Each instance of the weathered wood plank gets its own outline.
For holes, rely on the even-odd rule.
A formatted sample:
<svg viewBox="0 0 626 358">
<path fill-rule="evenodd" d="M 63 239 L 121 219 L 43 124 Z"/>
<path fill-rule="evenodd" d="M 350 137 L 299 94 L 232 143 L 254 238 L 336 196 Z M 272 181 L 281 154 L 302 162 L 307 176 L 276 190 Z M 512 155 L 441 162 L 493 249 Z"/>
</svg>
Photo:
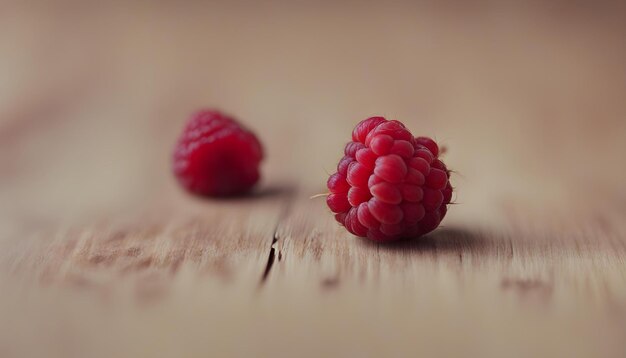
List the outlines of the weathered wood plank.
<svg viewBox="0 0 626 358">
<path fill-rule="evenodd" d="M 510 3 L 442 6 L 430 4 L 309 4 L 157 3 L 149 6 L 108 2 L 93 6 L 9 3 L 0 5 L 0 304 L 0 357 L 133 356 L 466 356 L 623 357 L 626 351 L 626 169 L 622 164 L 626 146 L 626 79 L 623 5 L 609 2 L 585 6 Z M 449 147 L 445 160 L 455 171 L 456 200 L 442 228 L 421 240 L 382 246 L 352 237 L 336 224 L 322 200 L 308 197 L 322 191 L 355 122 L 374 113 L 402 120 L 418 134 L 433 135 Z M 267 150 L 263 184 L 255 196 L 219 201 L 193 198 L 180 191 L 170 172 L 170 151 L 187 113 L 205 104 L 231 111 L 259 134 Z"/>
</svg>

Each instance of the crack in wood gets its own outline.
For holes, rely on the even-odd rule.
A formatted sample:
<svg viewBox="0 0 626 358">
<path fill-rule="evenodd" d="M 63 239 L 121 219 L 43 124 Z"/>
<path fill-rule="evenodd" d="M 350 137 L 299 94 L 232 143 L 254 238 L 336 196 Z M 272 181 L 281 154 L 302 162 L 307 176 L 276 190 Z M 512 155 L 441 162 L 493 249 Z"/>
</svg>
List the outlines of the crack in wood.
<svg viewBox="0 0 626 358">
<path fill-rule="evenodd" d="M 509 248 L 510 250 L 509 259 L 512 260 L 513 260 L 514 256 L 514 251 L 513 242 L 511 237 L 508 237 Z"/>
<path fill-rule="evenodd" d="M 276 251 L 277 251 L 276 246 L 280 238 L 278 231 L 280 227 L 281 222 L 286 218 L 289 211 L 293 203 L 294 198 L 296 190 L 292 188 L 286 191 L 286 202 L 280 214 L 273 232 L 271 244 L 266 265 L 261 278 L 260 284 L 263 285 L 266 281 L 274 265 L 277 256 Z M 280 261 L 282 257 L 282 254 L 279 250 L 278 255 L 278 260 Z"/>
<path fill-rule="evenodd" d="M 275 259 L 276 254 L 276 250 L 275 246 L 278 241 L 278 228 L 279 224 L 277 224 L 272 240 L 272 243 L 270 249 L 266 266 L 261 279 L 261 284 L 262 284 L 266 281 L 273 266 Z"/>
</svg>

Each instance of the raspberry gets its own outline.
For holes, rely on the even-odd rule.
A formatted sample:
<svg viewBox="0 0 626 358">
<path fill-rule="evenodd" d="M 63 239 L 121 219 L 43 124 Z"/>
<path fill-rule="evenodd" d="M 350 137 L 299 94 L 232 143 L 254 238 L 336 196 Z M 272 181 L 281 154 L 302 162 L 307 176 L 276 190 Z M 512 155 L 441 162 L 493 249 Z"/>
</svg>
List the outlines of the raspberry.
<svg viewBox="0 0 626 358">
<path fill-rule="evenodd" d="M 335 219 L 354 235 L 369 238 L 376 241 L 385 242 L 405 238 L 419 237 L 435 229 L 447 213 L 447 206 L 451 200 L 453 190 L 449 180 L 450 172 L 439 158 L 439 148 L 435 141 L 426 137 L 414 137 L 408 129 L 399 121 L 389 121 L 382 117 L 372 117 L 360 122 L 355 128 L 352 134 L 352 141 L 346 145 L 344 155 L 337 167 L 337 172 L 330 176 L 327 183 L 330 193 L 327 198 L 327 205 L 335 214 Z"/>
<path fill-rule="evenodd" d="M 243 127 L 233 118 L 214 110 L 204 110 L 198 112 L 191 117 L 177 143 L 173 154 L 173 170 L 181 185 L 191 192 L 196 194 L 208 196 L 227 196 L 241 194 L 251 189 L 260 178 L 259 165 L 263 157 L 263 151 L 260 143 L 254 134 Z"/>
</svg>

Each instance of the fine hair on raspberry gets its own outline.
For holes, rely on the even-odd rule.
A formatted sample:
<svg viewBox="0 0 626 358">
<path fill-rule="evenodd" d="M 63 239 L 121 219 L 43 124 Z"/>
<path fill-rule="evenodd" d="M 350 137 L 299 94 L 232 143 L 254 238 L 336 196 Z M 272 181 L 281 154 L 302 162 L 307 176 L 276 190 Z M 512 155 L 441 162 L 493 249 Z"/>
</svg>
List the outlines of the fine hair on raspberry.
<svg viewBox="0 0 626 358">
<path fill-rule="evenodd" d="M 428 137 L 415 137 L 401 122 L 380 117 L 372 117 L 359 122 L 352 133 L 352 140 L 345 146 L 344 155 L 337 165 L 337 172 L 328 177 L 327 186 L 330 192 L 327 198 L 327 205 L 335 215 L 336 220 L 354 235 L 381 242 L 385 242 L 422 236 L 437 228 L 447 213 L 447 207 L 451 200 L 453 189 L 449 181 L 450 172 L 439 157 L 440 151 L 436 142 Z"/>
</svg>

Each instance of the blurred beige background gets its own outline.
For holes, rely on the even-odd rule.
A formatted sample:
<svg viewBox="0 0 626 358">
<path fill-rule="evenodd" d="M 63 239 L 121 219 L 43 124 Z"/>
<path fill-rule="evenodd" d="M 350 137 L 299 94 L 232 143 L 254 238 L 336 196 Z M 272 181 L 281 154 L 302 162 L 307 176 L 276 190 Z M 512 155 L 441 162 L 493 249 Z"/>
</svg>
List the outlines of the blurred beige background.
<svg viewBox="0 0 626 358">
<path fill-rule="evenodd" d="M 170 174 L 170 151 L 188 114 L 202 107 L 217 107 L 238 117 L 260 135 L 267 150 L 262 188 L 292 188 L 297 192 L 294 216 L 285 227 L 294 239 L 282 249 L 304 255 L 306 264 L 297 263 L 270 283 L 287 303 L 291 297 L 307 300 L 294 289 L 308 278 L 337 271 L 347 289 L 333 300 L 292 308 L 298 318 L 310 319 L 319 311 L 348 313 L 344 324 L 370 325 L 364 312 L 371 309 L 397 319 L 384 328 L 399 325 L 416 332 L 429 331 L 415 323 L 429 311 L 429 322 L 440 320 L 439 338 L 421 343 L 435 351 L 449 328 L 462 336 L 472 320 L 486 319 L 486 331 L 462 342 L 459 349 L 484 356 L 531 345 L 514 339 L 519 332 L 534 331 L 546 338 L 563 327 L 569 327 L 555 346 L 549 338 L 538 346 L 540 355 L 593 354 L 599 346 L 608 355 L 623 356 L 625 277 L 623 220 L 626 209 L 626 5 L 617 1 L 445 1 L 441 2 L 271 1 L 117 1 L 107 2 L 63 1 L 32 2 L 0 1 L 0 246 L 4 280 L 22 276 L 22 264 L 47 261 L 30 255 L 53 241 L 64 241 L 74 229 L 98 233 L 123 225 L 148 229 L 148 218 L 165 221 L 201 216 L 210 221 L 220 213 L 243 216 L 243 235 L 265 235 L 264 217 L 255 217 L 254 203 L 219 205 L 190 200 L 177 186 Z M 356 269 L 340 269 L 342 261 L 370 267 L 371 246 L 343 247 L 353 255 L 317 265 L 294 232 L 319 233 L 329 242 L 354 240 L 336 228 L 320 203 L 306 203 L 302 198 L 322 191 L 355 122 L 375 114 L 403 121 L 417 134 L 432 136 L 447 146 L 446 163 L 456 171 L 457 202 L 444 223 L 451 228 L 478 228 L 512 237 L 512 247 L 527 237 L 536 244 L 520 244 L 528 256 L 509 267 L 499 255 L 485 254 L 460 242 L 462 252 L 478 255 L 458 270 L 436 253 L 424 264 L 407 252 L 383 256 L 371 275 L 359 276 Z M 8 354 L 45 351 L 62 356 L 84 353 L 104 342 L 97 338 L 100 304 L 74 297 L 72 291 L 40 292 L 27 280 L 5 285 L 22 293 L 4 304 L 3 312 L 38 311 L 24 323 L 21 339 L 5 339 Z M 184 289 L 149 312 L 134 310 L 124 285 L 106 307 L 117 307 L 103 326 L 114 331 L 121 316 L 128 336 L 146 344 L 165 331 L 134 336 L 137 332 L 165 324 L 156 317 L 170 317 L 176 328 L 208 327 L 195 321 L 189 307 L 204 309 L 202 298 L 216 294 L 234 305 L 219 309 L 221 319 L 229 320 L 228 312 L 249 312 L 248 337 L 262 346 L 264 323 L 282 333 L 293 329 L 289 318 L 267 314 L 277 307 L 262 300 L 260 311 L 246 289 L 224 289 L 213 281 L 194 282 L 191 267 L 173 286 Z M 532 317 L 506 295 L 497 299 L 498 313 L 489 317 L 491 280 L 484 280 L 485 266 L 498 287 L 508 287 L 501 271 L 533 282 L 547 278 L 559 294 L 551 306 L 536 305 L 548 318 Z M 399 290 L 412 277 L 421 277 L 422 269 L 437 273 L 419 287 L 432 290 L 410 321 L 392 307 L 415 304 Z M 251 283 L 264 266 L 269 242 L 265 238 L 248 251 L 226 245 L 210 249 L 226 258 L 233 249 L 243 262 L 252 251 Z M 72 343 L 66 352 L 52 335 L 28 330 L 28 323 L 59 309 L 48 322 L 73 322 L 60 337 Z M 363 280 L 380 282 L 384 276 L 397 296 L 371 294 L 362 308 L 350 308 Z M 341 340 L 319 334 L 311 325 L 306 339 L 294 339 L 303 346 L 316 341 L 341 348 Z M 118 334 L 112 339 L 138 356 L 159 352 L 148 344 L 132 345 Z M 119 273 L 99 265 L 92 273 L 114 286 Z M 553 233 L 572 239 L 581 252 L 569 256 Z M 204 352 L 201 333 L 186 343 L 190 353 Z M 180 352 L 181 344 L 160 342 L 161 352 Z M 593 309 L 580 315 L 580 304 L 601 303 L 601 315 Z M 499 335 L 506 348 L 489 348 L 489 338 Z M 413 268 L 412 275 L 396 267 L 397 256 Z M 68 265 L 81 272 L 80 249 Z M 329 313 L 319 319 L 319 326 L 341 319 Z M 275 214 L 277 206 L 271 197 L 260 202 Z M 608 326 L 618 328 L 594 338 L 588 335 Z M 538 237 L 550 241 L 551 251 L 535 243 Z M 59 297 L 79 305 L 59 308 Z M 472 312 L 457 325 L 455 313 Z M 399 348 L 415 337 L 397 337 Z M 323 252 L 340 255 L 334 243 Z M 226 259 L 226 265 L 237 273 L 239 267 Z M 64 280 L 69 270 L 54 271 Z M 147 263 L 155 272 L 164 267 Z M 46 342 L 30 347 L 29 340 Z M 511 320 L 520 324 L 503 329 Z M 202 313 L 211 318 L 218 310 Z"/>
<path fill-rule="evenodd" d="M 321 185 L 326 170 L 332 171 L 339 147 L 356 121 L 376 113 L 407 122 L 415 132 L 433 136 L 450 147 L 448 162 L 468 180 L 463 184 L 477 187 L 463 201 L 481 201 L 483 195 L 512 195 L 539 187 L 546 188 L 542 198 L 524 198 L 542 206 L 590 190 L 595 183 L 605 188 L 620 188 L 625 172 L 601 176 L 619 163 L 626 150 L 626 51 L 624 6 L 618 2 L 529 2 L 507 1 L 414 3 L 298 2 L 109 2 L 79 2 L 3 3 L 0 13 L 0 124 L 3 175 L 0 190 L 5 202 L 13 203 L 5 214 L 60 215 L 123 206 L 151 193 L 150 185 L 166 180 L 168 154 L 185 117 L 198 107 L 211 106 L 233 113 L 268 139 L 280 128 L 283 141 L 264 141 L 268 151 L 268 175 L 287 176 L 307 185 Z M 289 165 L 303 161 L 310 163 L 294 173 Z M 565 184 L 560 176 L 572 178 Z"/>
</svg>

